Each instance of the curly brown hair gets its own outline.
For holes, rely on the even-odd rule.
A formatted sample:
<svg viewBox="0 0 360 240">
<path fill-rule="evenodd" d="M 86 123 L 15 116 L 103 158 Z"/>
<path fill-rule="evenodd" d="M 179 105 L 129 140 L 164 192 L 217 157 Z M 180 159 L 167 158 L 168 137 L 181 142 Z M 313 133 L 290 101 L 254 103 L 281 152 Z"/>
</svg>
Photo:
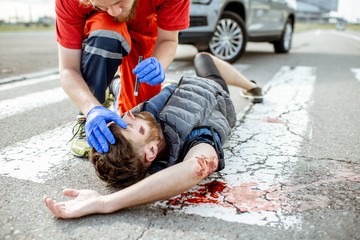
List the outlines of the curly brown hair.
<svg viewBox="0 0 360 240">
<path fill-rule="evenodd" d="M 146 175 L 148 167 L 144 163 L 144 157 L 139 154 L 139 149 L 142 147 L 137 145 L 138 149 L 135 149 L 133 143 L 125 138 L 119 126 L 116 123 L 112 122 L 109 126 L 110 131 L 112 132 L 115 138 L 115 144 L 109 144 L 109 151 L 106 153 L 98 153 L 94 147 L 90 153 L 90 161 L 94 166 L 97 174 L 99 178 L 106 182 L 108 186 L 118 188 L 125 188 L 143 179 Z"/>
</svg>

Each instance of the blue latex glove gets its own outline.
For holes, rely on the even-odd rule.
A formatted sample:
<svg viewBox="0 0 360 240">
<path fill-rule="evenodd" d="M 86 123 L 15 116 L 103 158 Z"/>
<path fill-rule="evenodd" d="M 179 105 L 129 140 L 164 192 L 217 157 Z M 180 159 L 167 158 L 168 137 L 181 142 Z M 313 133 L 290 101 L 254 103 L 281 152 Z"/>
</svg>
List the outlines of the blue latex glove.
<svg viewBox="0 0 360 240">
<path fill-rule="evenodd" d="M 121 127 L 123 128 L 127 128 L 127 125 L 122 118 L 115 113 L 108 109 L 102 106 L 95 106 L 88 112 L 86 121 L 85 126 L 85 132 L 87 137 L 87 141 L 91 147 L 95 147 L 96 150 L 101 153 L 108 152 L 109 148 L 108 143 L 113 144 L 115 143 L 115 139 L 112 133 L 108 127 L 106 123 L 113 121 Z"/>
<path fill-rule="evenodd" d="M 140 63 L 133 69 L 133 73 L 138 77 L 141 83 L 145 82 L 150 85 L 153 86 L 160 84 L 165 80 L 165 72 L 161 64 L 156 58 L 152 57 L 151 57 L 144 60 Z"/>
</svg>

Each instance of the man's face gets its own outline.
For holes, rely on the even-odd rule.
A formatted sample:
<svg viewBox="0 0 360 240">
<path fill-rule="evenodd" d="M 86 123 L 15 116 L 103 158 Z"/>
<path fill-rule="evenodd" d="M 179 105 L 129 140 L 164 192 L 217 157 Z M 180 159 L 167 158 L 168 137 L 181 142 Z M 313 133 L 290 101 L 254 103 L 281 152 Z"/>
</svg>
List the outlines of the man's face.
<svg viewBox="0 0 360 240">
<path fill-rule="evenodd" d="M 160 127 L 158 123 L 153 116 L 153 115 L 147 112 L 142 112 L 139 114 L 133 114 L 129 111 L 124 114 L 123 120 L 127 123 L 127 128 L 123 130 L 124 136 L 129 140 L 141 146 L 152 141 L 160 141 L 161 137 L 160 131 L 161 131 Z"/>
<path fill-rule="evenodd" d="M 120 22 L 126 22 L 134 18 L 136 14 L 136 9 L 138 4 L 138 0 L 92 0 L 91 3 L 93 4 L 94 8 L 101 11 L 105 11 L 114 18 L 115 21 Z"/>
</svg>

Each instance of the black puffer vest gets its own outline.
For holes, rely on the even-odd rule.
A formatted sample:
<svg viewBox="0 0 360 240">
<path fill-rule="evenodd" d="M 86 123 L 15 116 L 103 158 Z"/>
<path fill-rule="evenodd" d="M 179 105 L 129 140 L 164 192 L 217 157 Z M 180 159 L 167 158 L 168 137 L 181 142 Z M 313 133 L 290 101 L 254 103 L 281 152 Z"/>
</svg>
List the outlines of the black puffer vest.
<svg viewBox="0 0 360 240">
<path fill-rule="evenodd" d="M 221 145 L 224 144 L 231 132 L 231 128 L 235 125 L 236 119 L 236 114 L 232 102 L 228 93 L 222 89 L 222 87 L 214 81 L 198 77 L 183 77 L 180 81 L 178 88 L 175 89 L 162 109 L 158 114 L 158 117 L 164 133 L 164 135 L 169 147 L 169 157 L 167 167 L 171 166 L 183 160 L 180 156 L 186 139 L 194 128 L 205 127 L 217 132 L 220 138 Z"/>
</svg>

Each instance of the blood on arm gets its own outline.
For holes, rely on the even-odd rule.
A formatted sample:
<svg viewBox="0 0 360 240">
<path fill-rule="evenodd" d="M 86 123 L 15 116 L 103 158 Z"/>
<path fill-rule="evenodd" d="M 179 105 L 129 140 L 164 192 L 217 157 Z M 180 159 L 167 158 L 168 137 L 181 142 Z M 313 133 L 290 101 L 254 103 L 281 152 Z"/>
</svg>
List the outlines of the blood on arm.
<svg viewBox="0 0 360 240">
<path fill-rule="evenodd" d="M 218 166 L 218 160 L 217 156 L 210 156 L 200 155 L 202 156 L 195 157 L 197 161 L 198 164 L 196 168 L 196 172 L 199 177 L 201 177 L 205 178 L 209 176 L 214 172 L 215 172 Z"/>
</svg>

